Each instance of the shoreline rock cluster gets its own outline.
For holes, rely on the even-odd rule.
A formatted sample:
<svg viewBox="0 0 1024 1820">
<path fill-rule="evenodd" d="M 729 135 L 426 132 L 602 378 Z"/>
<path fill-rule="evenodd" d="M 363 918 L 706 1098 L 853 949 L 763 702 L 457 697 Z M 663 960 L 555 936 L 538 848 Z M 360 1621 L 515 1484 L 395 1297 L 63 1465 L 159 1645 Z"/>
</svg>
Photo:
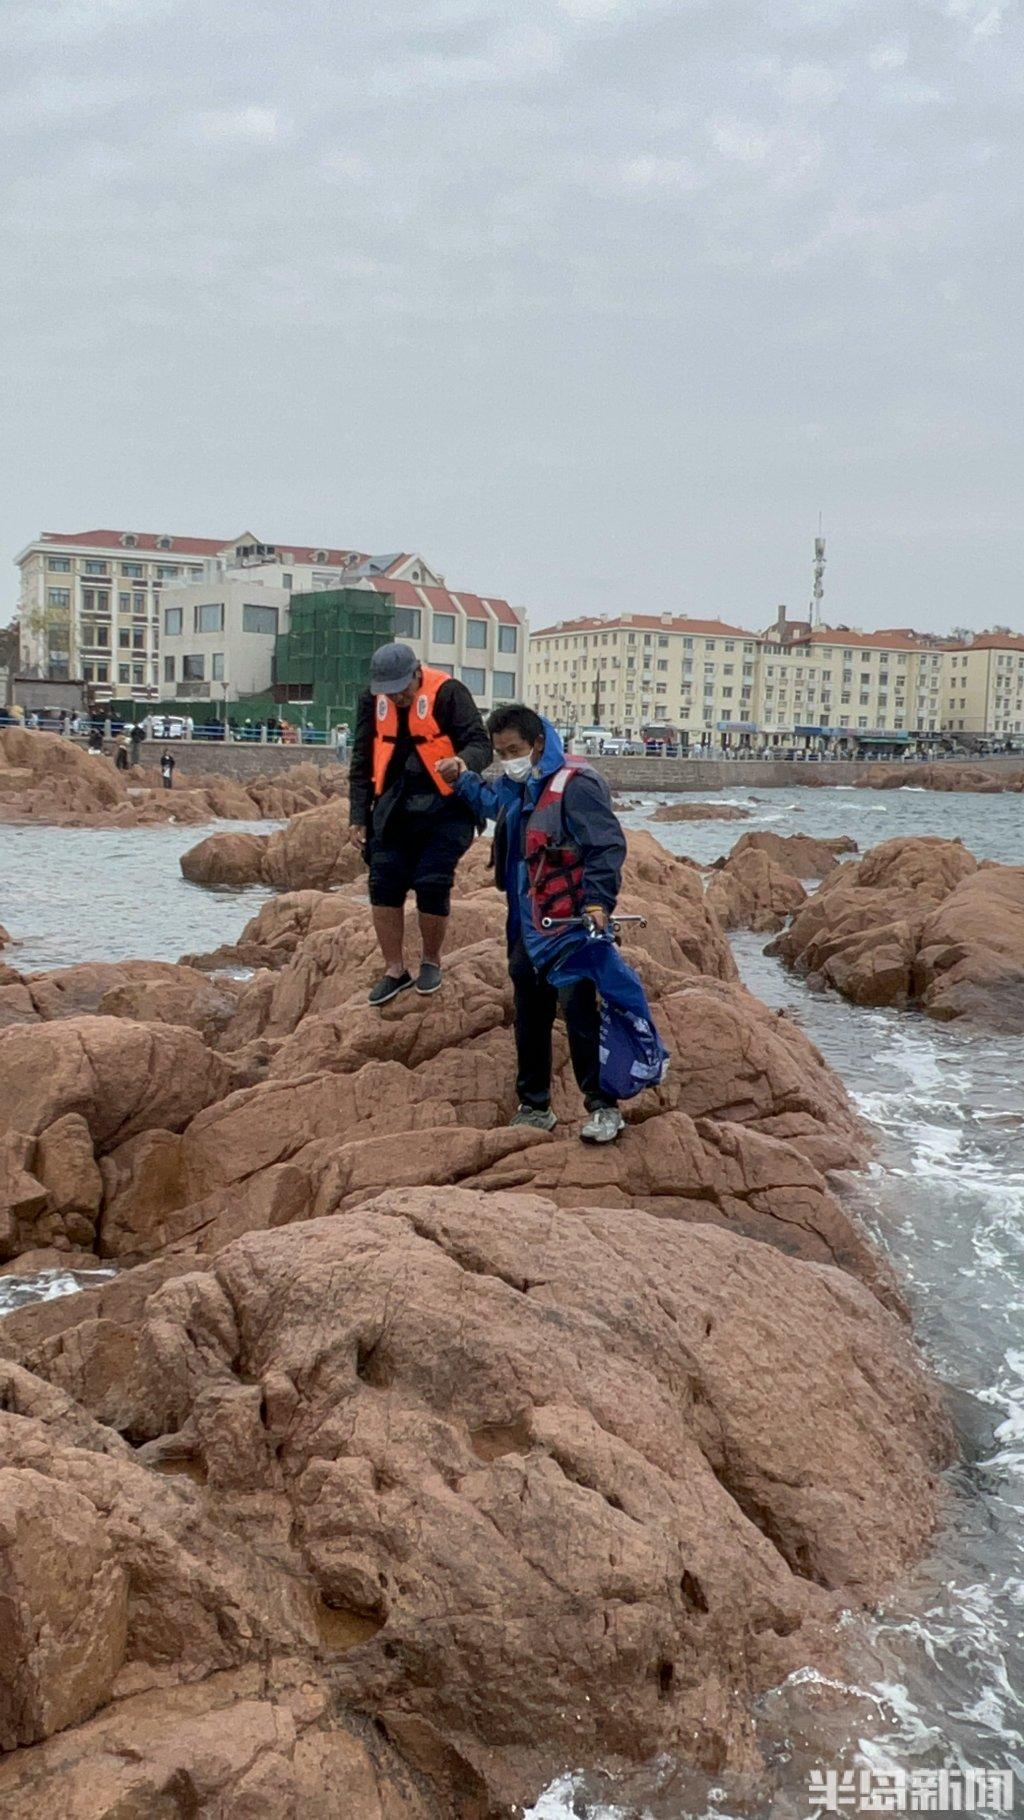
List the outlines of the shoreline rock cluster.
<svg viewBox="0 0 1024 1820">
<path fill-rule="evenodd" d="M 832 987 L 857 1005 L 914 1007 L 940 1022 L 964 1018 L 1009 1032 L 1024 1032 L 1024 868 L 979 861 L 958 841 L 919 837 L 888 841 L 826 878 L 768 950 L 806 977 L 812 987 Z"/>
<path fill-rule="evenodd" d="M 233 946 L 171 966 L 142 962 L 75 968 L 0 984 L 0 1242 L 10 1270 L 57 1260 L 116 1263 L 115 1277 L 78 1295 L 21 1309 L 0 1324 L 0 1532 L 11 1639 L 0 1681 L 0 1808 L 13 1816 L 174 1811 L 478 1820 L 522 1807 L 567 1766 L 637 1762 L 667 1750 L 711 1773 L 758 1767 L 753 1702 L 801 1664 L 837 1662 L 839 1611 L 876 1598 L 929 1544 L 952 1440 L 939 1393 L 917 1356 L 890 1265 L 837 1197 L 830 1174 L 864 1166 L 871 1143 L 838 1078 L 793 1021 L 746 992 L 698 870 L 633 832 L 621 906 L 648 916 L 627 942 L 673 1056 L 666 1083 L 636 1103 L 619 1144 L 584 1148 L 563 1033 L 556 1033 L 555 1133 L 512 1128 L 511 1006 L 499 901 L 479 842 L 459 871 L 443 992 L 370 1010 L 365 992 L 376 965 L 362 875 L 337 862 L 337 803 L 298 816 L 257 850 L 261 879 L 298 888 L 268 901 Z M 750 836 L 713 882 L 778 903 L 779 853 Z"/>
<path fill-rule="evenodd" d="M 81 827 L 141 827 L 171 822 L 196 825 L 215 820 L 281 820 L 332 800 L 346 788 L 342 768 L 319 767 L 311 762 L 296 765 L 284 773 L 241 781 L 217 774 L 192 773 L 168 792 L 152 768 L 137 766 L 120 773 L 108 758 L 93 756 L 72 741 L 59 736 L 12 727 L 0 730 L 0 822 Z"/>
</svg>

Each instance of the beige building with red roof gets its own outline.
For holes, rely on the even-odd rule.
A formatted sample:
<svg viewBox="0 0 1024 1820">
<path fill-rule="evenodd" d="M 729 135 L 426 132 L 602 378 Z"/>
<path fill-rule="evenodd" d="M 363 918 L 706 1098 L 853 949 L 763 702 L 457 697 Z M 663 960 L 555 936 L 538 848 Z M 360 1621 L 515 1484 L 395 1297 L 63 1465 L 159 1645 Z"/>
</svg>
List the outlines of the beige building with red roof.
<svg viewBox="0 0 1024 1820">
<path fill-rule="evenodd" d="M 1024 735 L 1024 636 L 996 631 L 979 634 L 968 644 L 951 642 L 943 649 L 942 724 L 957 736 L 1005 739 Z"/>
<path fill-rule="evenodd" d="M 528 700 L 561 728 L 591 726 L 632 739 L 649 727 L 675 727 L 685 734 L 692 745 L 719 743 L 726 727 L 735 743 L 754 734 L 759 640 L 755 633 L 714 619 L 628 613 L 568 620 L 532 631 L 527 681 Z"/>
<path fill-rule="evenodd" d="M 674 729 L 688 747 L 899 749 L 1024 735 L 1024 638 L 1008 633 L 982 633 L 968 644 L 902 628 L 866 632 L 792 622 L 781 608 L 776 622 L 761 634 L 720 621 L 673 615 L 622 614 L 569 619 L 532 632 L 527 697 L 562 728 L 598 727 L 612 736 L 635 738 L 649 728 Z"/>
<path fill-rule="evenodd" d="M 443 576 L 416 554 L 398 552 L 380 556 L 349 549 L 266 542 L 249 531 L 225 542 L 166 534 L 93 530 L 72 534 L 45 533 L 20 553 L 21 670 L 57 679 L 82 678 L 98 701 L 115 698 L 231 701 L 271 689 L 276 633 L 288 631 L 291 595 L 345 587 L 373 589 L 396 598 L 396 635 L 412 644 L 422 659 L 463 678 L 483 707 L 521 694 L 525 685 L 526 628 L 524 615 L 503 599 L 445 587 Z"/>
</svg>

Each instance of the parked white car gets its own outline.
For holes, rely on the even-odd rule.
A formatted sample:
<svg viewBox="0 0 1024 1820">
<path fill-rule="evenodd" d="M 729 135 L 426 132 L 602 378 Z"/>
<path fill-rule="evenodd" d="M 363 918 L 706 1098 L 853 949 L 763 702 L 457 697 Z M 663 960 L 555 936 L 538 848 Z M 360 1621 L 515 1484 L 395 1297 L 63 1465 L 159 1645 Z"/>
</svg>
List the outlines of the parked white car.
<svg viewBox="0 0 1024 1820">
<path fill-rule="evenodd" d="M 150 738 L 154 740 L 162 740 L 185 739 L 185 718 L 176 716 L 158 716 L 152 716 Z"/>
</svg>

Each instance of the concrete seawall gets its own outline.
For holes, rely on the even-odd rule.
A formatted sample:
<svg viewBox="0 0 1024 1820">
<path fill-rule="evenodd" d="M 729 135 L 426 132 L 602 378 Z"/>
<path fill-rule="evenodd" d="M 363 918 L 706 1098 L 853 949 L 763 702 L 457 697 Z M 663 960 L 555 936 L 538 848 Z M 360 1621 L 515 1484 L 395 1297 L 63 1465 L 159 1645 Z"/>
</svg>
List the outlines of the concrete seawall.
<svg viewBox="0 0 1024 1820">
<path fill-rule="evenodd" d="M 756 790 L 810 785 L 862 784 L 881 768 L 898 775 L 912 768 L 900 761 L 834 761 L 814 762 L 775 760 L 662 759 L 639 756 L 592 759 L 615 790 L 656 792 L 712 792 L 723 789 Z M 339 762 L 332 747 L 250 744 L 225 745 L 195 741 L 152 741 L 142 747 L 141 762 L 148 767 L 157 767 L 164 748 L 174 753 L 178 777 L 201 772 L 230 776 L 241 781 L 259 775 L 273 775 L 303 763 L 334 767 Z M 1024 770 L 1024 760 L 1018 755 L 976 761 L 941 761 L 942 772 L 972 771 L 995 777 Z"/>
<path fill-rule="evenodd" d="M 164 749 L 174 756 L 177 777 L 200 773 L 228 776 L 242 782 L 257 776 L 273 776 L 304 763 L 335 768 L 338 762 L 334 748 L 315 746 L 290 746 L 267 744 L 225 744 L 200 741 L 153 741 L 142 745 L 139 762 L 145 767 L 157 769 Z"/>
<path fill-rule="evenodd" d="M 833 761 L 815 762 L 776 760 L 733 761 L 710 759 L 664 759 L 636 756 L 593 760 L 614 789 L 652 792 L 711 792 L 723 789 L 755 790 L 769 788 L 793 788 L 800 785 L 859 785 L 882 769 L 897 775 L 914 768 L 900 761 Z M 1024 761 L 1019 755 L 975 761 L 940 761 L 942 772 L 982 772 L 992 777 L 1024 771 Z"/>
</svg>

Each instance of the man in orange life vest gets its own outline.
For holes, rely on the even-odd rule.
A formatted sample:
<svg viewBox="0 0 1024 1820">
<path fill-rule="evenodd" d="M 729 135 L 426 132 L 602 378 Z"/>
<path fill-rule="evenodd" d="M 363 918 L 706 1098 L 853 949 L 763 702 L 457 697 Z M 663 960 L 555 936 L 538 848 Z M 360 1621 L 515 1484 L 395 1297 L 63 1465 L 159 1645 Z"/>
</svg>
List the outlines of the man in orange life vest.
<svg viewBox="0 0 1024 1820">
<path fill-rule="evenodd" d="M 438 770 L 443 760 L 458 757 L 469 772 L 480 772 L 491 760 L 491 743 L 469 690 L 444 672 L 420 664 L 410 646 L 394 643 L 379 647 L 371 661 L 370 687 L 360 697 L 350 765 L 350 841 L 363 847 L 369 870 L 369 897 L 386 971 L 370 991 L 369 1002 L 380 1007 L 411 986 L 425 996 L 442 984 L 441 955 L 447 927 L 455 868 L 473 840 L 477 816 Z M 416 896 L 423 958 L 415 981 L 407 970 L 404 951 L 405 901 L 410 889 Z"/>
</svg>

